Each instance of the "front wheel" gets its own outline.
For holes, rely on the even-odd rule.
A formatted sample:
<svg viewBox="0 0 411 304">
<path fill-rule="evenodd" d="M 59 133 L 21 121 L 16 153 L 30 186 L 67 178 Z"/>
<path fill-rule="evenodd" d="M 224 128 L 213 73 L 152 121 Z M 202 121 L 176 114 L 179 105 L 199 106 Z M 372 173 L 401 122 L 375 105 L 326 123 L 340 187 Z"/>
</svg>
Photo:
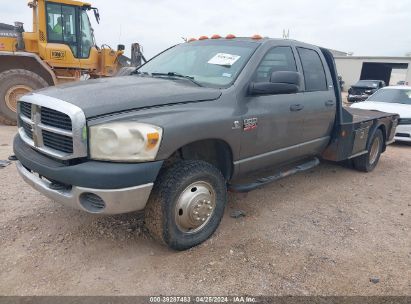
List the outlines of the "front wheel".
<svg viewBox="0 0 411 304">
<path fill-rule="evenodd" d="M 150 234 L 155 238 L 160 240 L 171 248 L 178 250 L 184 250 L 200 244 L 209 238 L 217 228 L 224 213 L 227 196 L 226 182 L 220 171 L 209 163 L 202 161 L 182 161 L 175 164 L 160 175 L 151 195 L 148 203 L 145 209 L 145 222 Z"/>
<path fill-rule="evenodd" d="M 368 172 L 372 171 L 377 166 L 380 156 L 382 152 L 384 142 L 383 141 L 383 135 L 381 130 L 377 129 L 372 138 L 367 148 L 368 152 L 364 154 L 353 159 L 353 163 L 355 168 L 359 171 Z"/>
</svg>

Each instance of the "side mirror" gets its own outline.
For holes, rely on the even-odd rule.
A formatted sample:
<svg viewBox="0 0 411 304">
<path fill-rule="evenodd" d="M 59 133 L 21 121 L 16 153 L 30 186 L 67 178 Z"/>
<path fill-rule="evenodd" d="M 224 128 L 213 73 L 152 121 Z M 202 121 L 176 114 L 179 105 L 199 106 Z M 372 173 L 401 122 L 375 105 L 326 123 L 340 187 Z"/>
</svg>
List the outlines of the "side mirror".
<svg viewBox="0 0 411 304">
<path fill-rule="evenodd" d="M 117 51 L 124 51 L 125 49 L 125 45 L 121 44 L 120 43 L 117 47 Z"/>
<path fill-rule="evenodd" d="M 253 82 L 250 84 L 249 91 L 251 95 L 263 95 L 286 94 L 290 94 L 299 92 L 302 78 L 300 73 L 291 71 L 277 71 L 272 73 L 270 78 L 270 82 Z"/>
</svg>

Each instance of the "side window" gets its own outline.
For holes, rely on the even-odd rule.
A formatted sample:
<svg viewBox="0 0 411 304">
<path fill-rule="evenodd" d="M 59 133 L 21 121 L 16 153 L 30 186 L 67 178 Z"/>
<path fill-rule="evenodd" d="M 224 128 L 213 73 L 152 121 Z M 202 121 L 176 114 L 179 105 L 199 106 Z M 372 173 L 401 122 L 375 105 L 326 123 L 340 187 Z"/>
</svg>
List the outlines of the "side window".
<svg viewBox="0 0 411 304">
<path fill-rule="evenodd" d="M 77 33 L 76 24 L 76 12 L 75 7 L 64 5 L 52 3 L 47 3 L 47 29 L 48 41 L 51 42 L 68 44 L 72 51 L 74 56 L 77 57 L 77 40 L 76 31 Z"/>
<path fill-rule="evenodd" d="M 257 68 L 256 73 L 254 77 L 254 82 L 269 82 L 272 72 L 279 71 L 297 71 L 296 65 L 293 53 L 290 47 L 281 46 L 279 47 L 275 47 L 268 51 L 261 62 Z"/>
<path fill-rule="evenodd" d="M 326 77 L 323 65 L 319 55 L 316 51 L 310 49 L 302 48 L 297 48 L 301 61 L 303 69 L 305 81 L 305 87 L 306 91 L 324 91 L 328 90 L 327 85 Z"/>
<path fill-rule="evenodd" d="M 88 58 L 90 54 L 90 50 L 94 43 L 92 28 L 86 11 L 83 10 L 81 13 L 80 24 L 81 28 L 80 33 L 81 37 L 80 52 L 80 57 L 83 58 Z"/>
</svg>

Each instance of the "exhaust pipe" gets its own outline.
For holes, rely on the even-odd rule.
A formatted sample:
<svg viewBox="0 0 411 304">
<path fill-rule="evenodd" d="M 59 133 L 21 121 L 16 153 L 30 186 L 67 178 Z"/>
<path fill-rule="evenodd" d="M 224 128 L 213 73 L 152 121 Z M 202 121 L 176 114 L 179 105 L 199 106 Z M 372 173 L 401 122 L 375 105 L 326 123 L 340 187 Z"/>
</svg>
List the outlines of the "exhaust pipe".
<svg viewBox="0 0 411 304">
<path fill-rule="evenodd" d="M 17 50 L 21 50 L 20 51 L 25 49 L 25 46 L 23 36 L 24 29 L 23 24 L 22 22 L 15 22 L 15 31 L 17 39 Z"/>
<path fill-rule="evenodd" d="M 131 46 L 131 66 L 135 67 L 139 67 L 140 66 L 147 61 L 146 59 L 142 53 L 140 45 L 137 43 L 133 43 Z"/>
</svg>

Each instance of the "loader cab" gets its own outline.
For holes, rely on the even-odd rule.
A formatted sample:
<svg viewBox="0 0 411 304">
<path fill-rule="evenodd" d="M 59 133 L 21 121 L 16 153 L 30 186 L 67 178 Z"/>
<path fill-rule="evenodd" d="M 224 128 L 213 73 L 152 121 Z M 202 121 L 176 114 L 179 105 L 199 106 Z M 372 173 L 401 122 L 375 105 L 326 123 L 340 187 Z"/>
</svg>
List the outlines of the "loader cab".
<svg viewBox="0 0 411 304">
<path fill-rule="evenodd" d="M 95 40 L 92 27 L 87 12 L 92 9 L 90 6 L 78 6 L 61 3 L 46 1 L 46 21 L 47 43 L 67 45 L 71 51 L 73 57 L 77 59 L 86 59 L 90 57 L 90 53 L 93 47 L 95 48 Z M 64 51 L 57 51 L 52 52 L 51 57 L 56 59 L 60 56 L 63 61 L 65 56 Z"/>
</svg>

